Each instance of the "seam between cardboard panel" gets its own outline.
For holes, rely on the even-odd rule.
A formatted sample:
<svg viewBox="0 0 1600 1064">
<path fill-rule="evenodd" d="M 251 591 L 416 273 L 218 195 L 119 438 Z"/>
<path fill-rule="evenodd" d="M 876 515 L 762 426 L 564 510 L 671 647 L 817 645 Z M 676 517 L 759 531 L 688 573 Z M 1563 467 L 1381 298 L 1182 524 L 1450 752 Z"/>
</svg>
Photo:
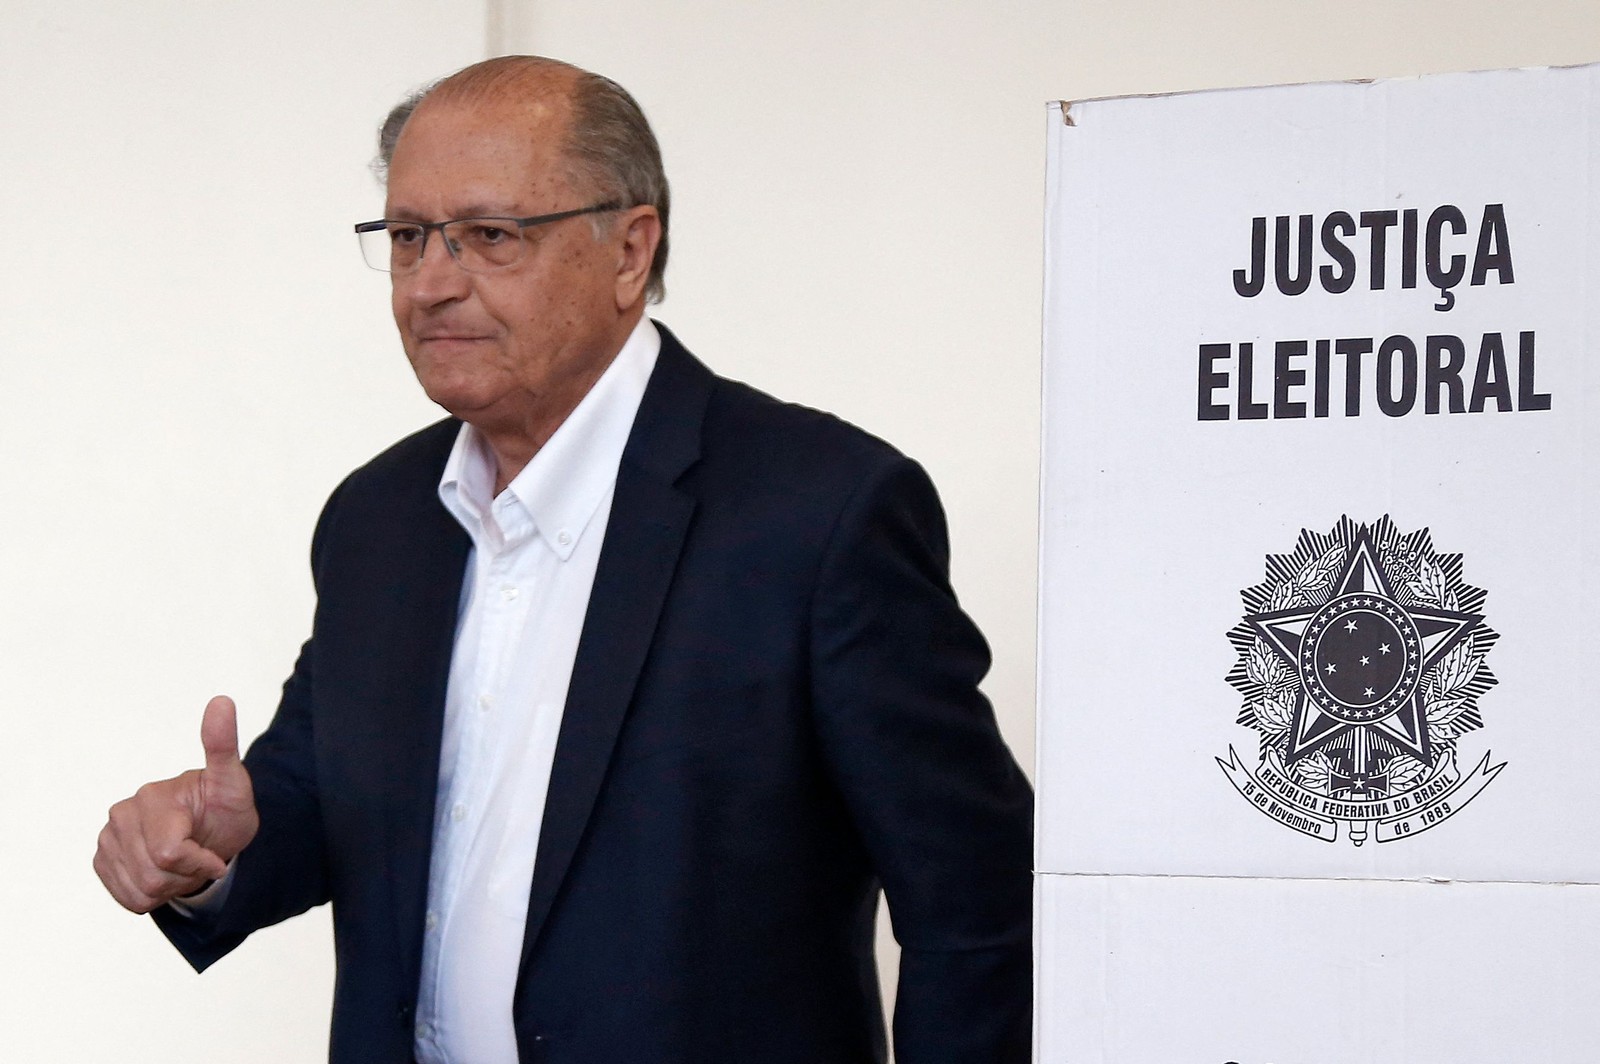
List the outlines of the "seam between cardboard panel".
<svg viewBox="0 0 1600 1064">
<path fill-rule="evenodd" d="M 1554 886 L 1594 887 L 1600 885 L 1592 881 L 1568 880 L 1456 879 L 1426 876 L 1410 877 L 1332 876 L 1254 876 L 1248 875 L 1145 873 L 1075 872 L 1035 871 L 1035 877 L 1102 879 L 1205 880 L 1257 881 L 1323 883 L 1338 882 L 1361 883 L 1403 883 L 1445 885 L 1458 884 L 1523 886 L 1527 885 Z"/>
</svg>

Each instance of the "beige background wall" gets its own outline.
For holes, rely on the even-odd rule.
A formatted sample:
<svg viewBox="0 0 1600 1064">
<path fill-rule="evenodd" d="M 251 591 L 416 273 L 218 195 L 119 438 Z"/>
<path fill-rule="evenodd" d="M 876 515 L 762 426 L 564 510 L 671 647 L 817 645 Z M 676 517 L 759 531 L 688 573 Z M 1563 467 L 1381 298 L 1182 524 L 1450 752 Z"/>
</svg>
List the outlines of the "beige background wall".
<svg viewBox="0 0 1600 1064">
<path fill-rule="evenodd" d="M 0 877 L 0 1054 L 8 1059 L 156 1061 L 199 1054 L 231 1061 L 311 1061 L 324 1051 L 331 965 L 325 914 L 269 932 L 198 980 L 144 922 L 121 913 L 100 891 L 87 862 L 106 806 L 144 780 L 194 763 L 200 707 L 218 690 L 240 698 L 247 733 L 263 727 L 310 613 L 304 547 L 320 501 L 348 468 L 433 414 L 410 383 L 386 316 L 385 279 L 359 265 L 348 224 L 380 213 L 381 194 L 366 171 L 373 125 L 404 90 L 492 51 L 544 51 L 609 73 L 637 93 L 659 129 L 676 195 L 669 300 L 657 311 L 712 366 L 787 397 L 838 411 L 924 461 L 943 490 L 953 530 L 957 588 L 996 649 L 989 689 L 1018 758 L 1031 763 L 1043 130 L 1045 99 L 1600 60 L 1600 12 L 1590 0 L 1534 0 L 1511 9 L 1482 0 L 922 3 L 899 0 L 795 4 L 420 0 L 288 0 L 272 6 L 148 0 L 137 5 L 0 0 L 0 201 L 9 207 L 0 259 L 0 478 L 5 549 L 0 561 L 0 834 L 8 874 Z"/>
</svg>

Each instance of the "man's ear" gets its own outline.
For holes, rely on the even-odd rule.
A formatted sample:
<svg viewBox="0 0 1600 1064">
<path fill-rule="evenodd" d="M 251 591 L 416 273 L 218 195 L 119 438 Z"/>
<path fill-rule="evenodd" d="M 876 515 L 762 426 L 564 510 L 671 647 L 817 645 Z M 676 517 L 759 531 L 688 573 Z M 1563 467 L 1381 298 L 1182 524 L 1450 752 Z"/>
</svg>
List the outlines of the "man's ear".
<svg viewBox="0 0 1600 1064">
<path fill-rule="evenodd" d="M 661 225 L 659 215 L 655 207 L 646 204 L 628 209 L 617 223 L 622 235 L 617 246 L 616 297 L 618 310 L 627 310 L 642 301 L 657 247 L 661 237 Z"/>
</svg>

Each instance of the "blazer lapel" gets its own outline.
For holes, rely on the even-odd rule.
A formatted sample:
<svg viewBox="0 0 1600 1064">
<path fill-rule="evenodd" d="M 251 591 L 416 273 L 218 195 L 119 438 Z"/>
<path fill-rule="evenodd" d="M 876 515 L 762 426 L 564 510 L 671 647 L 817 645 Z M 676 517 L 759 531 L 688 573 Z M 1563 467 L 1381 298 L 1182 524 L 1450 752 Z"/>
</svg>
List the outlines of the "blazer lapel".
<svg viewBox="0 0 1600 1064">
<path fill-rule="evenodd" d="M 374 564 L 393 565 L 391 552 L 408 554 L 405 583 L 391 596 L 392 620 L 384 638 L 399 650 L 392 661 L 381 703 L 381 720 L 390 739 L 380 752 L 389 795 L 387 863 L 397 938 L 405 946 L 398 953 L 407 966 L 403 985 L 415 986 L 418 981 L 432 845 L 434 817 L 445 702 L 464 571 L 471 540 L 438 500 L 437 481 L 460 424 L 448 421 L 415 482 L 389 504 L 401 503 L 390 524 L 396 535 L 395 542 L 368 544 Z"/>
<path fill-rule="evenodd" d="M 571 864 L 597 798 L 668 593 L 694 509 L 694 500 L 674 484 L 699 457 L 701 428 L 714 377 L 660 324 L 661 351 L 620 464 L 614 499 L 575 661 L 556 749 L 533 876 L 522 953 L 523 974 Z"/>
</svg>

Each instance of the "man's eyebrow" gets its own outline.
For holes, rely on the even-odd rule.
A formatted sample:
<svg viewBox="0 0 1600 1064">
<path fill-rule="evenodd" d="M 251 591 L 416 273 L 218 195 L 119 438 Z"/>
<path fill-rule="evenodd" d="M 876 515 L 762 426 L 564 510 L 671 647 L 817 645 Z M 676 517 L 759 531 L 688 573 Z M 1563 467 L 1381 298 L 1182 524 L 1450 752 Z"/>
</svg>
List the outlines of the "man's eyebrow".
<svg viewBox="0 0 1600 1064">
<path fill-rule="evenodd" d="M 490 217 L 497 218 L 513 218 L 522 217 L 516 209 L 503 206 L 488 205 L 479 203 L 466 206 L 451 214 L 448 218 L 438 219 L 429 218 L 425 212 L 415 211 L 405 208 L 395 208 L 384 216 L 390 220 L 426 223 L 434 221 L 448 221 L 457 219 Z"/>
</svg>

